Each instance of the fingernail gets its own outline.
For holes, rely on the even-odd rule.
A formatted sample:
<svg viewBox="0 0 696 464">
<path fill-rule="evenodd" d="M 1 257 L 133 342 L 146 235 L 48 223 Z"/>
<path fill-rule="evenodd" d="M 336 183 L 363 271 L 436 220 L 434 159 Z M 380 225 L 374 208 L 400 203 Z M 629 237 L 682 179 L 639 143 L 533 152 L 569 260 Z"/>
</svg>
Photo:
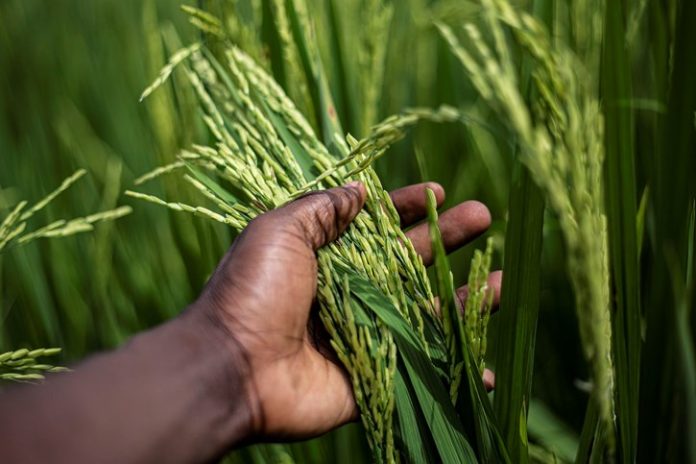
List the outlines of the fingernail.
<svg viewBox="0 0 696 464">
<path fill-rule="evenodd" d="M 345 185 L 346 188 L 357 189 L 359 189 L 362 183 L 359 181 L 352 181 L 346 184 Z"/>
</svg>

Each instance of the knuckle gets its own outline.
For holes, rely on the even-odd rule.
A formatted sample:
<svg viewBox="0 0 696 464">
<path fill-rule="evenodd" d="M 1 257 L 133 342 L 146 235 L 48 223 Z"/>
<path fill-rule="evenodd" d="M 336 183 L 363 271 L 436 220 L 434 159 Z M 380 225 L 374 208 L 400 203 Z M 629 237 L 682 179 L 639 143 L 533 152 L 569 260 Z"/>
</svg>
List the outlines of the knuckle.
<svg viewBox="0 0 696 464">
<path fill-rule="evenodd" d="M 335 218 L 337 217 L 333 194 L 329 192 L 323 192 L 316 195 L 307 213 L 307 221 L 312 230 L 312 235 L 318 243 L 325 243 L 334 238 L 337 234 L 337 229 L 335 226 Z"/>
<path fill-rule="evenodd" d="M 311 192 L 290 204 L 288 209 L 283 208 L 259 216 L 250 222 L 247 228 L 257 231 L 269 228 L 277 230 L 290 228 L 300 236 L 304 238 L 309 246 L 316 248 L 336 239 L 338 235 L 345 227 L 351 212 L 359 199 L 359 192 L 354 192 L 349 189 L 333 189 L 323 191 Z"/>
</svg>

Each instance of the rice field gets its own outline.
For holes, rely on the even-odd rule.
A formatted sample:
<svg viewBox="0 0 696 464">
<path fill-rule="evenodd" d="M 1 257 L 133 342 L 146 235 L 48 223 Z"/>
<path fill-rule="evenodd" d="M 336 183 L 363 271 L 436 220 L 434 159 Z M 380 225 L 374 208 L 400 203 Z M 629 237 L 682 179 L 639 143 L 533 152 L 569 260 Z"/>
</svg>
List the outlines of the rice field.
<svg viewBox="0 0 696 464">
<path fill-rule="evenodd" d="M 116 347 L 134 334 L 173 317 L 195 298 L 236 234 L 257 215 L 312 190 L 360 179 L 368 188 L 367 206 L 340 241 L 319 252 L 319 315 L 352 382 L 361 421 L 307 442 L 256 445 L 232 451 L 224 462 L 433 462 L 696 462 L 696 369 L 693 277 L 696 211 L 696 74 L 696 3 L 685 0 L 401 0 L 204 0 L 182 6 L 179 0 L 64 1 L 6 0 L 0 8 L 0 354 L 0 381 L 36 381 L 96 351 Z M 441 242 L 434 196 L 429 199 L 428 220 L 435 264 L 428 270 L 403 235 L 387 190 L 423 180 L 438 181 L 447 191 L 445 207 L 473 198 L 488 205 L 493 222 L 488 232 L 466 248 L 447 256 Z M 493 314 L 487 274 L 502 267 L 505 276 L 499 311 Z M 496 390 L 487 394 L 480 379 L 484 366 L 496 372 Z M 470 294 L 463 313 L 453 288 L 468 281 Z"/>
</svg>

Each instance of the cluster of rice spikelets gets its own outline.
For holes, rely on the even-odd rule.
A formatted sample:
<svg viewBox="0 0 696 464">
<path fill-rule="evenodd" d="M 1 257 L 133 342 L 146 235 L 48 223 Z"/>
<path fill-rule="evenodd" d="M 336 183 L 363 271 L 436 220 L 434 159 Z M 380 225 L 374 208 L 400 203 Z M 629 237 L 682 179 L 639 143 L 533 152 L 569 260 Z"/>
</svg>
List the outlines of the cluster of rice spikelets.
<svg viewBox="0 0 696 464">
<path fill-rule="evenodd" d="M 484 24 L 490 40 L 485 37 L 480 26 L 469 23 L 463 27 L 469 39 L 469 47 L 463 47 L 449 26 L 439 25 L 441 33 L 470 75 L 473 84 L 484 99 L 507 121 L 519 144 L 522 162 L 529 168 L 535 180 L 545 191 L 547 199 L 558 216 L 568 252 L 568 268 L 575 295 L 581 338 L 585 354 L 591 365 L 593 381 L 593 400 L 597 402 L 602 419 L 609 430 L 613 430 L 614 410 L 614 375 L 611 347 L 611 330 L 607 244 L 608 240 L 602 188 L 603 138 L 603 119 L 595 89 L 588 87 L 579 61 L 571 51 L 551 41 L 545 29 L 532 17 L 513 8 L 509 3 L 499 0 L 482 0 Z M 507 26 L 515 39 L 534 62 L 532 79 L 539 98 L 527 105 L 517 77 L 518 72 L 502 26 Z"/>
<path fill-rule="evenodd" d="M 0 380 L 14 381 L 19 382 L 30 382 L 45 379 L 43 374 L 69 371 L 68 369 L 38 362 L 37 358 L 47 356 L 52 356 L 60 353 L 61 348 L 41 348 L 30 350 L 24 348 L 19 350 L 10 351 L 0 354 Z"/>
<path fill-rule="evenodd" d="M 467 283 L 468 294 L 464 310 L 465 324 L 467 331 L 467 340 L 480 373 L 483 374 L 485 364 L 484 360 L 487 348 L 487 329 L 492 307 L 494 294 L 488 285 L 488 280 L 493 250 L 493 240 L 489 237 L 485 250 L 475 250 L 473 255 Z"/>
<path fill-rule="evenodd" d="M 125 206 L 111 210 L 97 213 L 88 216 L 66 220 L 61 219 L 33 231 L 27 233 L 27 221 L 46 206 L 59 195 L 65 191 L 85 174 L 86 170 L 79 170 L 63 181 L 59 187 L 34 205 L 28 208 L 28 201 L 21 201 L 4 219 L 0 225 L 0 253 L 6 248 L 14 244 L 23 245 L 40 238 L 49 237 L 62 237 L 92 230 L 94 224 L 101 221 L 117 219 L 130 213 L 132 208 Z"/>
<path fill-rule="evenodd" d="M 10 247 L 24 245 L 40 238 L 57 237 L 63 237 L 93 230 L 94 224 L 98 222 L 117 219 L 130 213 L 132 208 L 125 206 L 97 213 L 83 217 L 66 220 L 58 220 L 32 231 L 27 232 L 27 222 L 38 212 L 85 175 L 86 171 L 81 169 L 77 171 L 62 182 L 60 186 L 29 208 L 27 201 L 22 201 L 5 217 L 0 225 L 0 254 Z M 60 352 L 61 348 L 41 348 L 33 350 L 21 349 L 0 354 L 0 379 L 11 381 L 34 381 L 44 379 L 43 373 L 63 372 L 67 369 L 37 362 L 36 357 L 56 355 Z"/>
<path fill-rule="evenodd" d="M 228 48 L 221 63 L 208 49 L 195 45 L 176 55 L 144 97 L 162 82 L 184 55 L 191 60 L 186 72 L 204 110 L 203 118 L 216 142 L 213 147 L 196 146 L 182 152 L 176 162 L 145 175 L 139 182 L 182 168 L 188 168 L 185 178 L 214 204 L 216 209 L 165 201 L 150 195 L 129 191 L 128 195 L 206 217 L 241 230 L 256 216 L 279 206 L 314 188 L 330 188 L 357 179 L 364 183 L 368 191 L 366 206 L 342 237 L 319 252 L 319 290 L 320 316 L 330 335 L 333 346 L 350 375 L 371 446 L 377 462 L 395 462 L 398 456 L 394 446 L 392 419 L 394 411 L 393 379 L 396 367 L 396 348 L 390 332 L 359 299 L 352 298 L 345 272 L 357 270 L 386 296 L 411 326 L 416 328 L 423 347 L 429 346 L 424 334 L 424 317 L 436 321 L 430 284 L 422 261 L 400 228 L 398 215 L 370 164 L 385 152 L 389 145 L 403 137 L 405 129 L 421 120 L 456 121 L 460 116 L 456 110 L 446 107 L 437 110 L 415 109 L 387 119 L 373 128 L 369 136 L 359 141 L 349 136 L 335 145 L 345 147 L 344 158 L 338 159 L 317 139 L 310 125 L 274 80 L 247 55 L 233 45 Z"/>
</svg>

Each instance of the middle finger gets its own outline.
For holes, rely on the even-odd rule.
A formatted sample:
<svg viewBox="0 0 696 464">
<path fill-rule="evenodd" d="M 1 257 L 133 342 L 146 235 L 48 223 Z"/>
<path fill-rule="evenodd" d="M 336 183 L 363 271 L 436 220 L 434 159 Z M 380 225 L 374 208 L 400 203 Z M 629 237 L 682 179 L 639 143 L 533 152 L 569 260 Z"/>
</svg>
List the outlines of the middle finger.
<svg viewBox="0 0 696 464">
<path fill-rule="evenodd" d="M 490 225 L 491 221 L 490 213 L 486 206 L 476 201 L 467 201 L 445 211 L 439 216 L 438 223 L 445 249 L 448 253 L 455 250 L 468 243 L 486 231 Z M 432 264 L 433 258 L 428 223 L 423 223 L 405 232 L 406 237 L 411 240 L 415 249 L 421 256 L 426 266 Z"/>
</svg>

